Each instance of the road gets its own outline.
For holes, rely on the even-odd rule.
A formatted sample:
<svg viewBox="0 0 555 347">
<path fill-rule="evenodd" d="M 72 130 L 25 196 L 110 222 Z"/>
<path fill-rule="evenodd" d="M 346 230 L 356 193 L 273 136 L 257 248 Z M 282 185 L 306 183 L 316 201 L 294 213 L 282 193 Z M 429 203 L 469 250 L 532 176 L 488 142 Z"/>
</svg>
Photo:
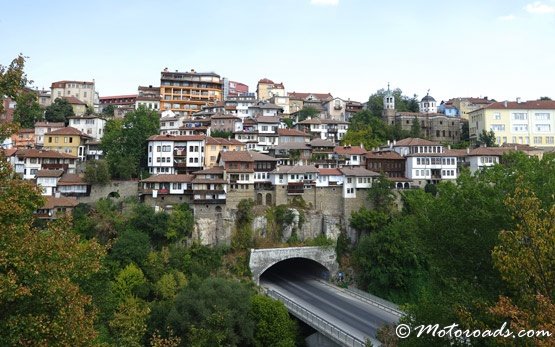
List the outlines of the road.
<svg viewBox="0 0 555 347">
<path fill-rule="evenodd" d="M 288 297 L 297 303 L 314 312 L 319 316 L 364 341 L 368 337 L 375 338 L 378 329 L 384 325 L 398 323 L 399 317 L 366 302 L 359 300 L 355 297 L 347 294 L 336 287 L 327 285 L 305 274 L 298 274 L 292 275 L 284 271 L 274 271 L 264 275 L 261 279 L 261 285 L 274 290 Z"/>
</svg>

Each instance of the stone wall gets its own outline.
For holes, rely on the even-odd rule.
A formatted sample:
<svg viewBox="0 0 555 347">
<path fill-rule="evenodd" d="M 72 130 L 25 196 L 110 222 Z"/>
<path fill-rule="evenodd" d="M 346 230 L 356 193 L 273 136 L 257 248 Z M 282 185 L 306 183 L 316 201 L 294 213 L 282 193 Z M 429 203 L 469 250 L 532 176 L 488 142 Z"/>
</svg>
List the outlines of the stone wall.
<svg viewBox="0 0 555 347">
<path fill-rule="evenodd" d="M 112 181 L 108 184 L 104 185 L 99 185 L 95 184 L 91 186 L 91 191 L 89 196 L 77 198 L 80 203 L 90 204 L 95 202 L 102 198 L 106 198 L 112 193 L 116 193 L 120 196 L 114 198 L 117 200 L 122 200 L 128 197 L 138 198 L 138 181 L 134 180 L 130 181 Z"/>
</svg>

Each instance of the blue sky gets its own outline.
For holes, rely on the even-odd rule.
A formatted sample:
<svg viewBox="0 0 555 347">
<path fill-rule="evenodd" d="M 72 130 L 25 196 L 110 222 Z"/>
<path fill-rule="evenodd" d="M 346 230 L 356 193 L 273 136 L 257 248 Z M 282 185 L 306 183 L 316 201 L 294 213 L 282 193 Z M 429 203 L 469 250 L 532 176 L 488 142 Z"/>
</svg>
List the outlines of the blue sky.
<svg viewBox="0 0 555 347">
<path fill-rule="evenodd" d="M 330 92 L 335 96 L 364 101 L 374 92 L 390 83 L 409 95 L 425 96 L 427 89 L 438 100 L 464 96 L 487 96 L 498 100 L 533 99 L 546 95 L 555 98 L 555 0 L 530 1 L 504 0 L 430 1 L 314 0 L 220 0 L 146 1 L 140 0 L 60 1 L 0 0 L 0 64 L 6 65 L 20 52 L 29 57 L 26 71 L 36 87 L 48 87 L 55 80 L 96 80 L 96 87 L 102 96 L 135 93 L 138 85 L 158 85 L 161 69 L 210 71 L 247 84 L 253 92 L 258 80 L 265 77 L 284 83 L 287 91 L 308 92 Z"/>
</svg>

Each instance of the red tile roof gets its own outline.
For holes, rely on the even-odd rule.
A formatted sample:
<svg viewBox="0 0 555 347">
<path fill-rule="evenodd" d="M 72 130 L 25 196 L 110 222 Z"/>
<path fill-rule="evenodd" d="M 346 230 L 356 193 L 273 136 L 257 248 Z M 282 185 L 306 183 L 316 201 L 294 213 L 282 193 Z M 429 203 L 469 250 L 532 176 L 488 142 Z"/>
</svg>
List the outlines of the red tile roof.
<svg viewBox="0 0 555 347">
<path fill-rule="evenodd" d="M 214 137 L 206 137 L 206 144 L 209 145 L 235 145 L 244 146 L 245 144 L 235 139 L 216 138 Z"/>
<path fill-rule="evenodd" d="M 339 169 L 345 176 L 369 177 L 375 176 L 380 176 L 380 174 L 373 171 L 371 171 L 361 167 L 354 167 L 352 168 L 344 167 Z"/>
<path fill-rule="evenodd" d="M 366 158 L 369 159 L 381 159 L 400 160 L 404 160 L 404 158 L 398 153 L 394 151 L 379 151 L 377 152 L 369 152 L 366 154 Z"/>
<path fill-rule="evenodd" d="M 204 135 L 171 135 L 167 134 L 165 135 L 154 135 L 148 138 L 148 141 L 201 141 L 203 140 L 207 137 Z M 193 128 L 186 128 L 189 129 L 193 130 Z"/>
<path fill-rule="evenodd" d="M 59 207 L 74 207 L 78 205 L 78 200 L 74 197 L 59 197 L 47 196 L 46 198 L 45 205 L 41 208 L 46 209 L 53 209 Z"/>
<path fill-rule="evenodd" d="M 62 122 L 36 122 L 35 124 L 35 128 L 38 127 L 50 127 L 55 128 L 53 127 L 61 128 L 65 127 L 65 124 Z"/>
<path fill-rule="evenodd" d="M 335 168 L 319 168 L 318 171 L 319 175 L 324 176 L 341 176 L 343 175 L 339 169 Z"/>
<path fill-rule="evenodd" d="M 325 100 L 333 99 L 333 96 L 329 93 L 307 93 L 289 92 L 288 95 L 291 99 L 299 99 L 304 100 L 308 98 L 308 97 L 312 95 L 313 96 L 320 101 L 327 101 Z"/>
<path fill-rule="evenodd" d="M 194 175 L 178 174 L 160 174 L 158 175 L 154 175 L 140 181 L 140 182 L 161 183 L 190 183 L 194 179 Z"/>
<path fill-rule="evenodd" d="M 547 109 L 551 109 L 549 110 L 555 109 L 555 101 L 549 100 L 532 100 L 534 101 L 512 102 L 514 101 L 504 102 L 496 102 L 483 107 L 489 109 Z M 476 112 L 477 111 L 471 111 Z"/>
<path fill-rule="evenodd" d="M 64 88 L 67 83 L 85 84 L 88 85 L 94 85 L 94 82 L 81 81 L 63 80 L 61 81 L 53 82 L 51 85 L 52 88 Z"/>
<path fill-rule="evenodd" d="M 15 154 L 17 157 L 24 158 L 52 158 L 73 159 L 77 159 L 77 157 L 66 153 L 62 153 L 55 151 L 48 150 L 26 149 L 18 149 Z"/>
<path fill-rule="evenodd" d="M 283 128 L 285 129 L 278 129 L 278 132 L 277 132 L 279 136 L 299 136 L 306 137 L 310 136 L 310 135 L 304 132 L 294 129 L 287 129 Z"/>
<path fill-rule="evenodd" d="M 62 176 L 58 182 L 58 185 L 63 185 L 67 186 L 76 185 L 87 185 L 88 183 L 81 177 L 77 174 L 67 174 L 66 172 L 66 174 Z"/>
<path fill-rule="evenodd" d="M 62 170 L 38 170 L 35 177 L 60 177 L 65 172 Z"/>
<path fill-rule="evenodd" d="M 357 146 L 338 146 L 334 148 L 334 152 L 338 154 L 345 155 L 363 155 L 367 153 L 367 152 L 363 147 Z"/>
<path fill-rule="evenodd" d="M 71 127 L 66 127 L 62 128 L 56 129 L 46 133 L 45 135 L 72 135 L 84 137 L 90 137 L 88 138 L 92 137 L 88 135 L 75 128 Z"/>
<path fill-rule="evenodd" d="M 411 137 L 396 141 L 396 143 L 394 147 L 417 146 L 430 146 L 434 145 L 436 146 L 441 144 L 437 142 L 433 142 L 425 139 L 417 138 L 409 138 Z"/>
</svg>

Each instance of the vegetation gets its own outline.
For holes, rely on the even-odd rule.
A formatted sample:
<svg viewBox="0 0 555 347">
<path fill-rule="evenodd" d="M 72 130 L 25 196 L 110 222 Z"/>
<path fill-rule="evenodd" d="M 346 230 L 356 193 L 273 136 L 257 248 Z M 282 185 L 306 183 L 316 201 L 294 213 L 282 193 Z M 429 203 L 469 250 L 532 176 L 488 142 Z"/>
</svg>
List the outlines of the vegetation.
<svg viewBox="0 0 555 347">
<path fill-rule="evenodd" d="M 156 112 L 141 107 L 137 110 L 126 114 L 124 119 L 111 119 L 107 121 L 103 138 L 102 137 L 101 147 L 104 152 L 110 171 L 112 177 L 122 179 L 127 179 L 139 177 L 142 168 L 147 166 L 148 151 L 147 144 L 147 139 L 152 135 L 158 134 L 159 126 L 159 118 Z"/>
<path fill-rule="evenodd" d="M 300 122 L 304 120 L 313 118 L 319 114 L 321 112 L 316 109 L 317 108 L 311 107 L 304 107 L 303 109 L 299 110 L 296 114 L 297 118 L 297 122 Z"/>
<path fill-rule="evenodd" d="M 48 122 L 62 122 L 67 125 L 69 123 L 68 118 L 69 117 L 75 116 L 74 110 L 67 100 L 63 98 L 56 98 L 52 104 L 46 107 L 44 117 Z"/>
<path fill-rule="evenodd" d="M 88 183 L 93 184 L 97 184 L 104 185 L 109 183 L 111 178 L 109 169 L 108 164 L 105 160 L 90 160 L 86 162 L 85 169 L 85 179 Z"/>
<path fill-rule="evenodd" d="M 496 138 L 495 134 L 493 130 L 490 130 L 489 132 L 484 129 L 480 135 L 479 134 L 478 145 L 489 147 L 496 147 Z"/>
<path fill-rule="evenodd" d="M 14 122 L 18 123 L 23 128 L 34 128 L 35 123 L 44 119 L 44 112 L 40 106 L 37 101 L 37 97 L 35 93 L 31 91 L 26 91 L 21 93 L 20 93 L 16 99 L 16 107 L 13 114 Z"/>
<path fill-rule="evenodd" d="M 113 117 L 114 115 L 115 110 L 115 106 L 113 105 L 108 105 L 102 109 L 102 115 L 106 116 L 107 117 Z"/>
<path fill-rule="evenodd" d="M 212 130 L 210 134 L 211 137 L 218 138 L 223 138 L 227 139 L 230 138 L 234 138 L 234 135 L 232 131 L 218 130 Z"/>
</svg>

